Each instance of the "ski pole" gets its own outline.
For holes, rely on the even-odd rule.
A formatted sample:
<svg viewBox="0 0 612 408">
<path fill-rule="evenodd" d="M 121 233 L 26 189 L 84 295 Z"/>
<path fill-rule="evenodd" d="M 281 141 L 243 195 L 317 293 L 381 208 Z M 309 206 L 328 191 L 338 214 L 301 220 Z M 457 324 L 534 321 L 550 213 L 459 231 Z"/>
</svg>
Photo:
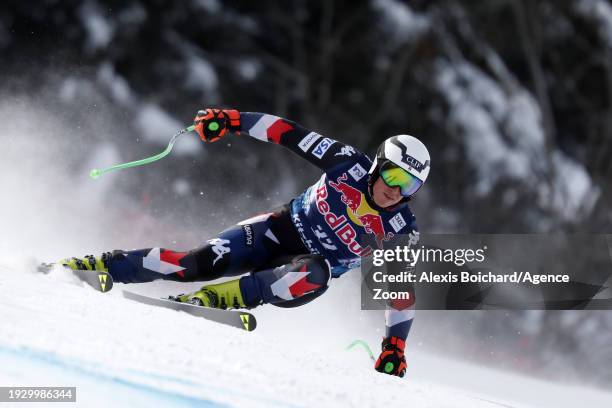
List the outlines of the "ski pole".
<svg viewBox="0 0 612 408">
<path fill-rule="evenodd" d="M 346 349 L 347 351 L 358 345 L 361 345 L 368 354 L 371 360 L 375 362 L 375 359 L 371 350 L 369 346 L 365 341 L 357 339 L 347 346 Z"/>
<path fill-rule="evenodd" d="M 99 169 L 92 169 L 89 175 L 93 179 L 97 179 L 100 175 L 116 170 L 139 166 L 143 165 L 148 164 L 161 159 L 167 156 L 171 151 L 175 143 L 179 136 L 187 132 L 195 130 L 195 125 L 191 125 L 181 130 L 172 136 L 168 145 L 166 149 L 162 152 L 156 155 L 139 160 L 121 164 L 116 165 L 105 168 Z"/>
<path fill-rule="evenodd" d="M 370 358 L 372 361 L 376 361 L 376 360 L 369 346 L 365 341 L 361 340 L 357 339 L 359 340 L 355 340 L 349 345 L 348 345 L 346 349 L 347 351 L 351 349 L 355 346 L 357 345 L 361 345 L 368 354 Z M 387 362 L 384 367 L 385 373 L 389 373 L 393 372 L 394 368 L 394 364 L 391 362 Z"/>
</svg>

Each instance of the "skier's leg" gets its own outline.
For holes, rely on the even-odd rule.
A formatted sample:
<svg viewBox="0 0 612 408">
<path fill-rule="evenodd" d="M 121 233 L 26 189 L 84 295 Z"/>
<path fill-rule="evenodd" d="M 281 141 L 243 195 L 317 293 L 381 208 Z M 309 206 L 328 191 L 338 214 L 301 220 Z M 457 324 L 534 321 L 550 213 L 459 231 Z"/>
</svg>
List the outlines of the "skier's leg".
<svg viewBox="0 0 612 408">
<path fill-rule="evenodd" d="M 280 307 L 296 307 L 309 302 L 321 295 L 327 290 L 331 274 L 329 263 L 322 257 L 318 255 L 308 254 L 293 257 L 289 262 L 273 268 L 253 272 L 246 276 L 240 278 L 240 287 L 245 304 L 250 308 L 261 304 L 273 304 Z"/>
<path fill-rule="evenodd" d="M 108 271 L 115 281 L 127 283 L 134 282 L 146 282 L 161 279 L 188 282 L 213 280 L 221 277 L 241 275 L 253 269 L 260 269 L 278 256 L 300 254 L 307 252 L 291 221 L 288 206 L 284 206 L 270 213 L 263 214 L 241 222 L 237 225 L 224 231 L 198 248 L 187 252 L 178 252 L 162 248 L 151 248 L 128 251 L 115 251 L 107 257 Z"/>
<path fill-rule="evenodd" d="M 305 254 L 296 256 L 279 258 L 273 264 L 283 263 L 278 266 L 256 271 L 240 278 L 217 284 L 206 285 L 200 290 L 190 294 L 173 297 L 176 301 L 189 302 L 210 307 L 224 308 L 228 307 L 241 308 L 251 308 L 267 303 L 282 307 L 296 307 L 311 301 L 326 291 L 331 274 L 330 267 L 326 260 L 319 255 Z"/>
</svg>

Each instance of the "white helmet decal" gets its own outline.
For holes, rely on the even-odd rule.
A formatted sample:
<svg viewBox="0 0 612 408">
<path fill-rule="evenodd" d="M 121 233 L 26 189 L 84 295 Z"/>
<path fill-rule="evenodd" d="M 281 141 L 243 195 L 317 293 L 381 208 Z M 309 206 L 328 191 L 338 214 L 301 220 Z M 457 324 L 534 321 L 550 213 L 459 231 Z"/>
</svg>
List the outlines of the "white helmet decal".
<svg viewBox="0 0 612 408">
<path fill-rule="evenodd" d="M 382 146 L 382 153 L 384 158 L 392 162 L 410 173 L 424 182 L 427 178 L 430 170 L 430 156 L 426 147 L 421 141 L 414 137 L 409 135 L 398 135 L 390 138 L 385 141 Z"/>
</svg>

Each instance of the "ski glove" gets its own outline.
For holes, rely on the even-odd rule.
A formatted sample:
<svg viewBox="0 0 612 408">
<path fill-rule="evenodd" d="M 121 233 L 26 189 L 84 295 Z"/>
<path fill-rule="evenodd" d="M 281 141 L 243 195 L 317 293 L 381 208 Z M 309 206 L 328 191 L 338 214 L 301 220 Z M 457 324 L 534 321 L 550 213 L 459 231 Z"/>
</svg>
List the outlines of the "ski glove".
<svg viewBox="0 0 612 408">
<path fill-rule="evenodd" d="M 204 142 L 214 142 L 225 136 L 229 132 L 235 132 L 240 131 L 240 114 L 237 110 L 215 109 L 207 108 L 207 109 L 199 111 L 194 119 L 195 130 Z"/>
<path fill-rule="evenodd" d="M 380 372 L 401 377 L 403 377 L 407 367 L 404 353 L 405 341 L 397 337 L 393 336 L 382 339 L 382 351 L 378 359 L 375 364 L 375 369 Z"/>
</svg>

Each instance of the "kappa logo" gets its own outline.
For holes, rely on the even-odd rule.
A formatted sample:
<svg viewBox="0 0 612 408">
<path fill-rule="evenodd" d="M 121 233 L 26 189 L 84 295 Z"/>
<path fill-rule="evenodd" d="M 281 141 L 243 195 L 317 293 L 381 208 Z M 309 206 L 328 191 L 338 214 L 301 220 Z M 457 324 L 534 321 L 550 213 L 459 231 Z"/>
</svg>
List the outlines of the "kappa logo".
<svg viewBox="0 0 612 408">
<path fill-rule="evenodd" d="M 311 132 L 305 136 L 299 143 L 298 145 L 302 151 L 306 153 L 312 146 L 313 144 L 321 138 L 321 137 L 322 136 L 315 132 Z"/>
<path fill-rule="evenodd" d="M 347 146 L 349 145 L 342 147 L 340 152 L 337 153 L 333 156 L 346 156 L 350 157 L 357 152 L 355 150 L 352 146 Z"/>
<path fill-rule="evenodd" d="M 407 224 L 400 212 L 393 217 L 389 220 L 390 225 L 391 225 L 396 233 L 400 231 L 401 229 L 407 225 Z"/>
<path fill-rule="evenodd" d="M 327 138 L 323 138 L 317 145 L 312 152 L 313 155 L 318 158 L 321 159 L 323 156 L 327 151 L 335 142 L 334 140 Z"/>
<path fill-rule="evenodd" d="M 367 173 L 363 167 L 358 163 L 348 170 L 349 174 L 357 181 L 361 180 Z"/>
<path fill-rule="evenodd" d="M 225 245 L 229 245 L 230 241 L 224 239 L 216 238 L 208 241 L 212 246 L 212 250 L 217 256 L 213 261 L 213 267 L 216 263 L 216 262 L 223 258 L 224 255 L 230 253 L 231 249 L 229 247 L 225 247 Z"/>
</svg>

